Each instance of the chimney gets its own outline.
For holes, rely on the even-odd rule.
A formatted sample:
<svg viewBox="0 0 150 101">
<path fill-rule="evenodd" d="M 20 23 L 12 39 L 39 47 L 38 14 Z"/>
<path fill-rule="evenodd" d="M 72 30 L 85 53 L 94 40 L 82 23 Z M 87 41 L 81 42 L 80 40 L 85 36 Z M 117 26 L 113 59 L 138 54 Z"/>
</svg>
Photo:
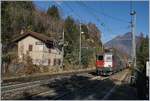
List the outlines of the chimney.
<svg viewBox="0 0 150 101">
<path fill-rule="evenodd" d="M 23 35 L 25 31 L 24 27 L 23 29 L 22 27 L 20 34 Z"/>
</svg>

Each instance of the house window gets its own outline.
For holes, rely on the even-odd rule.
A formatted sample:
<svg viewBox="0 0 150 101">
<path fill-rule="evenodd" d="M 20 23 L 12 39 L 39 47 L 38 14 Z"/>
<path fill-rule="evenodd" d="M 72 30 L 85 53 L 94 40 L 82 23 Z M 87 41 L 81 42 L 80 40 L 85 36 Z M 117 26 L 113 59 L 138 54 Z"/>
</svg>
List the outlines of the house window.
<svg viewBox="0 0 150 101">
<path fill-rule="evenodd" d="M 51 49 L 49 49 L 49 53 L 51 53 Z"/>
<path fill-rule="evenodd" d="M 32 45 L 29 45 L 29 51 L 32 51 L 33 47 Z"/>
<path fill-rule="evenodd" d="M 43 45 L 43 43 L 41 42 L 36 42 L 36 45 Z"/>
<path fill-rule="evenodd" d="M 54 65 L 56 65 L 56 59 L 54 59 Z"/>
<path fill-rule="evenodd" d="M 51 64 L 51 59 L 48 59 L 48 64 Z"/>
<path fill-rule="evenodd" d="M 61 63 L 61 59 L 58 59 L 58 65 L 62 64 Z"/>
</svg>

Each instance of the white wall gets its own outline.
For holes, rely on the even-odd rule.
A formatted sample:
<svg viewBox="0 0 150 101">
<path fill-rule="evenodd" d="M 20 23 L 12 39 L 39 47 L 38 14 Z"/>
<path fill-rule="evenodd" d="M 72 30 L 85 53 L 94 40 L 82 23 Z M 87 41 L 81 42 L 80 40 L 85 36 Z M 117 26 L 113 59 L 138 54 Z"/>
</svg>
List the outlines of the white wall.
<svg viewBox="0 0 150 101">
<path fill-rule="evenodd" d="M 61 59 L 62 57 L 59 50 L 57 48 L 51 49 L 51 53 L 49 53 L 49 48 L 46 47 L 45 43 L 44 43 L 41 41 L 31 36 L 27 36 L 27 37 L 23 39 L 18 42 L 18 56 L 21 57 L 22 55 L 22 54 L 26 54 L 28 50 L 29 45 L 32 45 L 33 47 L 32 51 L 30 51 L 30 56 L 33 60 L 33 63 L 38 65 L 42 64 L 40 65 L 48 65 L 48 59 L 51 59 L 51 64 L 49 65 L 53 66 L 54 60 L 55 59 Z M 41 45 L 37 45 L 36 42 L 39 42 L 43 44 Z M 21 58 L 20 58 L 21 60 L 23 59 Z M 21 52 L 22 50 L 22 53 Z"/>
</svg>

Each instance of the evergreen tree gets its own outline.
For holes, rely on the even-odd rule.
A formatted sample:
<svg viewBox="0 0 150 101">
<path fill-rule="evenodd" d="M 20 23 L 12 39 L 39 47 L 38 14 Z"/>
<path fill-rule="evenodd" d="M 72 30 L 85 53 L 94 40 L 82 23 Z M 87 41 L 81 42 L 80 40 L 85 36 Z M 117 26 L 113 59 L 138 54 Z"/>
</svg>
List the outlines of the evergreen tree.
<svg viewBox="0 0 150 101">
<path fill-rule="evenodd" d="M 149 52 L 148 45 L 148 36 L 145 37 L 147 38 L 141 37 L 141 43 L 139 49 L 137 49 L 137 65 L 140 70 L 144 69 L 146 65 L 146 61 L 148 61 L 148 50 Z"/>
<path fill-rule="evenodd" d="M 52 5 L 52 6 L 48 8 L 47 13 L 48 15 L 54 19 L 58 20 L 59 18 L 60 20 L 60 14 L 58 8 L 54 5 Z"/>
<path fill-rule="evenodd" d="M 77 63 L 78 57 L 79 42 L 79 27 L 76 25 L 74 19 L 69 16 L 68 16 L 65 21 L 64 25 L 65 29 L 65 41 L 68 42 L 68 45 L 65 49 L 65 57 L 69 62 L 70 63 L 74 63 L 72 62 Z"/>
<path fill-rule="evenodd" d="M 148 39 L 149 39 L 147 35 L 146 38 L 142 37 L 141 38 L 141 43 L 139 49 L 137 51 L 137 68 L 141 71 L 136 71 L 137 74 L 136 85 L 139 99 L 146 100 L 146 93 L 148 93 L 148 88 L 146 88 L 146 80 L 148 80 L 146 76 L 146 63 L 148 60 L 148 51 L 149 53 L 148 44 Z"/>
</svg>

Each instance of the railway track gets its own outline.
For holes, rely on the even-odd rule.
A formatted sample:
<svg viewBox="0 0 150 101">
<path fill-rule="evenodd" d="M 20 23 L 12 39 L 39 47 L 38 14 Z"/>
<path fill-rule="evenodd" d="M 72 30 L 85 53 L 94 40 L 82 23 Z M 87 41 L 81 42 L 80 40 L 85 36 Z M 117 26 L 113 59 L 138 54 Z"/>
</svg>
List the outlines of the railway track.
<svg viewBox="0 0 150 101">
<path fill-rule="evenodd" d="M 50 99 L 56 100 L 63 99 L 66 99 L 64 98 L 72 93 L 74 93 L 74 91 L 71 91 L 70 89 L 70 91 L 62 93 L 63 94 L 59 94 L 59 96 L 56 96 Z M 44 96 L 45 94 L 49 94 L 49 97 L 51 92 L 52 96 L 54 92 L 53 91 L 49 91 L 47 92 L 43 92 L 34 96 L 33 97 L 33 98 L 40 95 L 40 96 Z M 95 83 L 91 85 L 92 89 L 96 90 L 97 88 L 98 87 L 94 85 L 98 85 L 101 87 L 101 86 L 105 86 L 103 84 L 105 83 L 101 83 L 100 86 L 99 83 L 101 82 L 96 82 L 98 83 Z M 87 89 L 89 87 L 86 86 L 82 86 L 84 87 L 79 87 L 79 89 L 77 89 L 79 93 L 79 90 Z M 122 82 L 123 78 L 124 80 L 126 76 L 126 73 L 125 76 L 122 77 L 121 80 L 117 80 L 121 82 Z M 99 79 L 98 78 L 98 77 L 94 77 L 89 80 Z M 109 78 L 110 77 L 105 77 L 100 80 L 105 80 Z M 107 94 L 104 96 L 109 96 Z M 111 79 L 113 80 L 113 76 Z M 112 88 L 115 86 L 113 85 L 112 84 L 113 87 Z M 117 81 L 116 78 L 115 81 Z"/>
<path fill-rule="evenodd" d="M 2 96 L 4 95 L 8 95 L 15 92 L 15 93 L 18 92 L 27 91 L 29 89 L 36 88 L 34 87 L 39 87 L 43 85 L 45 85 L 56 80 L 70 77 L 70 76 L 78 74 L 81 74 L 93 71 L 94 70 L 89 70 L 85 71 L 77 72 L 70 73 L 72 72 L 68 73 L 64 73 L 56 75 L 55 73 L 54 77 L 52 74 L 51 76 L 49 79 L 39 80 L 27 82 L 21 83 L 20 84 L 17 80 L 16 85 L 14 81 L 12 85 L 11 83 L 2 84 L 1 88 L 2 100 L 3 98 L 5 99 L 5 97 Z"/>
<path fill-rule="evenodd" d="M 95 69 L 88 69 L 90 70 L 85 70 L 73 71 L 60 73 L 48 74 L 34 75 L 28 76 L 18 77 L 4 78 L 2 80 L 1 85 L 4 86 L 8 86 L 13 84 L 17 84 L 29 82 L 36 81 L 44 79 L 48 79 L 53 78 L 60 76 L 65 76 L 77 74 L 91 72 L 95 71 Z"/>
<path fill-rule="evenodd" d="M 47 97 L 46 99 L 53 99 L 58 100 L 56 99 L 61 99 L 66 98 L 64 97 L 72 93 L 75 90 L 71 90 L 71 86 L 66 88 L 70 88 L 70 90 L 63 90 L 64 89 L 62 86 L 62 89 L 60 87 L 59 90 L 56 91 L 59 92 L 59 95 L 58 96 L 54 96 L 56 95 L 55 92 L 56 92 L 55 90 L 51 89 L 47 88 L 49 89 L 46 88 L 42 90 L 40 90 L 40 86 L 45 85 L 49 85 L 50 87 L 50 88 L 54 88 L 53 87 L 50 86 L 52 84 L 54 84 L 55 86 L 54 89 L 55 88 L 59 86 L 59 84 L 57 84 L 55 85 L 55 81 L 56 82 L 60 80 L 60 81 L 62 84 L 61 79 L 65 79 L 62 81 L 66 81 L 69 83 L 65 84 L 64 82 L 64 87 L 66 84 L 66 86 L 70 85 L 77 90 L 79 90 L 86 89 L 88 86 L 79 86 L 84 83 L 88 83 L 85 78 L 85 81 L 81 79 L 81 80 L 74 78 L 73 80 L 67 81 L 71 77 L 75 74 L 63 77 L 58 77 L 54 79 L 48 79 L 35 81 L 31 82 L 21 83 L 22 84 L 7 85 L 2 87 L 2 95 L 7 94 L 9 94 L 13 92 L 27 91 L 29 90 L 27 89 L 31 90 L 31 93 L 34 93 L 30 95 L 30 98 L 28 99 L 36 99 L 40 96 L 52 96 L 51 98 Z M 82 74 L 84 73 L 82 73 L 80 74 L 86 75 L 88 76 L 90 80 L 100 80 L 104 81 L 103 80 L 113 77 L 113 75 L 109 77 L 102 77 L 96 76 L 98 77 L 92 76 L 87 75 L 89 73 Z M 96 81 L 98 82 L 90 85 L 91 86 L 92 86 L 96 88 L 94 85 L 97 85 L 102 86 L 103 84 L 102 82 L 102 85 L 97 84 L 100 82 L 98 81 Z M 7 97 L 2 97 L 2 99 L 4 99 Z M 28 98 L 24 98 L 22 99 L 26 99 Z M 37 90 L 38 88 L 39 90 L 39 91 Z M 40 98 L 38 99 L 43 99 L 41 98 Z M 30 89 L 35 89 L 33 90 Z M 35 92 L 33 91 L 35 90 Z"/>
<path fill-rule="evenodd" d="M 49 82 L 54 80 L 58 78 L 50 78 L 52 79 L 48 79 L 35 81 L 22 83 L 18 83 L 16 84 L 3 86 L 1 87 L 2 93 L 6 93 L 16 91 L 30 88 L 38 86 L 45 84 L 48 84 Z"/>
<path fill-rule="evenodd" d="M 63 73 L 59 74 L 49 75 L 47 75 L 51 77 L 47 78 L 46 76 L 46 79 L 42 80 L 31 81 L 27 82 L 20 83 L 20 77 L 19 79 L 19 83 L 17 79 L 15 80 L 17 81 L 15 81 L 12 79 L 9 81 L 14 81 L 14 82 L 7 83 L 2 83 L 1 86 L 2 93 L 7 93 L 8 92 L 20 90 L 25 89 L 29 87 L 29 88 L 39 86 L 43 84 L 46 84 L 51 81 L 62 76 L 64 77 L 65 76 L 69 76 L 74 75 L 78 73 L 84 73 L 94 71 L 92 70 L 89 70 L 85 71 L 81 71 L 75 72 Z M 8 82 L 9 80 L 10 79 L 6 80 L 3 81 L 7 81 Z M 32 85 L 34 86 L 31 86 Z"/>
<path fill-rule="evenodd" d="M 123 82 L 127 75 L 128 75 L 127 71 L 122 77 L 121 79 L 117 79 L 113 77 L 115 75 L 112 75 L 108 77 L 106 77 L 100 80 L 105 80 L 109 78 L 112 80 L 114 80 L 118 82 L 116 83 L 121 82 Z M 110 96 L 113 91 L 114 90 L 115 90 L 116 85 L 110 85 L 113 87 L 109 87 L 111 88 L 107 90 L 109 91 L 105 91 L 109 93 L 104 94 L 102 98 L 100 99 L 106 99 Z M 100 84 L 99 83 L 101 82 L 96 82 L 98 83 L 93 83 L 95 84 L 91 85 L 93 91 L 95 91 L 100 87 L 104 87 L 103 83 L 104 85 L 104 82 Z M 60 100 L 61 99 L 62 100 L 63 99 L 64 101 L 65 97 L 66 96 L 67 96 L 72 93 L 75 93 L 73 92 L 69 91 L 71 92 L 67 92 L 53 99 L 56 100 Z M 85 86 L 79 89 L 80 90 L 82 90 L 88 88 Z M 89 80 L 93 80 L 96 78 L 94 77 Z M 89 98 L 90 99 L 87 98 L 86 101 L 88 99 L 88 100 L 93 100 Z M 99 86 L 94 86 L 97 85 Z M 98 79 L 97 77 L 96 79 Z M 79 92 L 81 91 L 77 91 Z"/>
</svg>

